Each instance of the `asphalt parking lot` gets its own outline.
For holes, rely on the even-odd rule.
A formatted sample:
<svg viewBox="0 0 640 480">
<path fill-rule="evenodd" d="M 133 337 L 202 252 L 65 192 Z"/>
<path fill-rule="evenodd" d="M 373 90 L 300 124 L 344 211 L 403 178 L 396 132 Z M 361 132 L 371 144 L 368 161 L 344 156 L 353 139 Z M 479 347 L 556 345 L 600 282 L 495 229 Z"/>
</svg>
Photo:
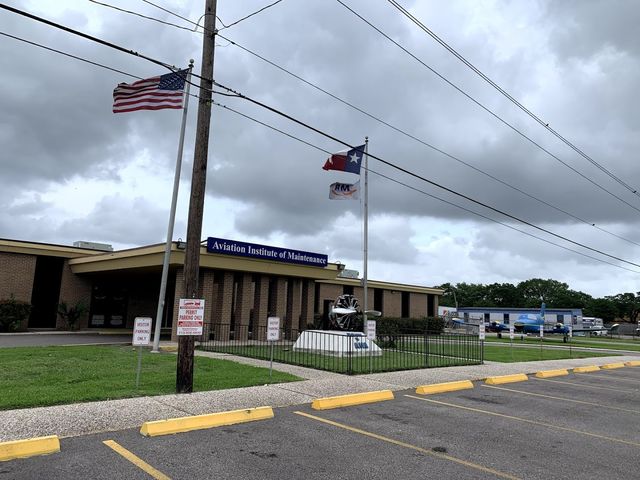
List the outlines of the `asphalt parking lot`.
<svg viewBox="0 0 640 480">
<path fill-rule="evenodd" d="M 542 379 L 530 376 L 528 381 L 494 386 L 476 381 L 473 389 L 433 395 L 417 395 L 414 390 L 395 392 L 395 400 L 330 410 L 315 411 L 308 405 L 275 409 L 274 419 L 158 437 L 144 437 L 134 429 L 61 439 L 61 451 L 52 455 L 0 462 L 0 479 L 67 479 L 84 478 L 107 479 L 145 479 L 274 478 L 297 479 L 427 478 L 626 479 L 638 478 L 640 467 L 640 366 Z"/>
</svg>

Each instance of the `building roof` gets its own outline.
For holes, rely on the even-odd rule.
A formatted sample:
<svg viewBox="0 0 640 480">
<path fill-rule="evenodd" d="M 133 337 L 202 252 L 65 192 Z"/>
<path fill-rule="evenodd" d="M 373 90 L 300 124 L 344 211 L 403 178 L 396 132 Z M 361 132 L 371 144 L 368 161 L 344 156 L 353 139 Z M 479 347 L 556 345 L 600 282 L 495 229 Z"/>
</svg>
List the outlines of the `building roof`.
<svg viewBox="0 0 640 480">
<path fill-rule="evenodd" d="M 115 251 L 102 251 L 77 247 L 27 241 L 0 239 L 0 252 L 16 253 L 32 255 L 53 256 L 68 258 L 71 269 L 74 274 L 82 274 L 150 270 L 159 271 L 163 264 L 165 244 L 156 244 Z M 200 253 L 200 267 L 205 268 L 312 279 L 320 283 L 343 285 L 361 286 L 361 279 L 338 277 L 339 273 L 344 269 L 344 265 L 337 263 L 329 263 L 326 267 L 302 265 L 207 252 L 206 247 L 202 246 Z M 373 288 L 382 288 L 387 290 L 442 295 L 444 291 L 436 288 L 379 281 L 368 279 L 368 287 Z M 173 268 L 183 267 L 185 252 L 182 242 L 172 242 L 169 265 Z"/>
<path fill-rule="evenodd" d="M 0 252 L 50 256 L 69 258 L 74 258 L 102 254 L 102 251 L 71 246 L 46 243 L 25 241 L 6 239 L 0 239 Z"/>
<path fill-rule="evenodd" d="M 492 313 L 490 312 L 499 313 L 540 313 L 540 307 L 534 308 L 501 307 L 458 307 L 457 312 L 481 312 Z M 545 308 L 545 314 L 565 314 L 569 313 L 571 314 L 582 315 L 582 308 Z M 454 309 L 454 306 L 449 308 Z"/>
</svg>

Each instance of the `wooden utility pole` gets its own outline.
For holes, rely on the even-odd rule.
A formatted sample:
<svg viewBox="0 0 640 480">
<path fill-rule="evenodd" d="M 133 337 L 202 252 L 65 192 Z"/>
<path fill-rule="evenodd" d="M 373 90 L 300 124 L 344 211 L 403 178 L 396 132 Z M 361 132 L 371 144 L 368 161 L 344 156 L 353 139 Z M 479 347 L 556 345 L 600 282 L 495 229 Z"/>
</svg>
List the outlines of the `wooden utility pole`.
<svg viewBox="0 0 640 480">
<path fill-rule="evenodd" d="M 184 298 L 194 299 L 198 297 L 200 249 L 206 181 L 210 125 L 215 36 L 215 27 L 217 0 L 205 0 L 205 7 L 200 89 L 195 142 L 188 221 L 187 242 L 185 253 L 184 272 Z M 176 387 L 177 393 L 189 393 L 193 391 L 194 336 L 179 336 Z"/>
</svg>

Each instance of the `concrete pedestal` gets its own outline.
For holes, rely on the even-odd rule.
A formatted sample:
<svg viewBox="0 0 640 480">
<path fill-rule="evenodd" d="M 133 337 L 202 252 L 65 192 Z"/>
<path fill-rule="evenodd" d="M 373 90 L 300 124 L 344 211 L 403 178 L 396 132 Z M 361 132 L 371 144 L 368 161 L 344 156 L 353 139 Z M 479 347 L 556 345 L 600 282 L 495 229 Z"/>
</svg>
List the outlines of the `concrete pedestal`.
<svg viewBox="0 0 640 480">
<path fill-rule="evenodd" d="M 340 357 L 349 356 L 382 356 L 382 350 L 373 342 L 368 339 L 364 333 L 360 332 L 332 331 L 320 330 L 304 330 L 293 346 L 293 350 Z"/>
</svg>

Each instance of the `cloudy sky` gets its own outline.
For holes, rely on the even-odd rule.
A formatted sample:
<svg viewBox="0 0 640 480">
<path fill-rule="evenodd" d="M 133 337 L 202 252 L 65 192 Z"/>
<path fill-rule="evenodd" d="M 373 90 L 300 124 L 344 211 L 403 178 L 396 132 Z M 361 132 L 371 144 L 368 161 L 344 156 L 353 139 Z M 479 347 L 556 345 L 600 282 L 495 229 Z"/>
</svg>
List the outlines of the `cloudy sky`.
<svg viewBox="0 0 640 480">
<path fill-rule="evenodd" d="M 420 59 L 413 58 L 335 0 L 286 0 L 219 33 L 372 116 L 366 115 L 221 38 L 217 41 L 214 76 L 218 82 L 272 106 L 355 146 L 369 136 L 371 153 L 405 169 L 545 229 L 624 260 L 640 264 L 640 197 L 575 152 L 499 93 L 385 1 L 343 0 L 346 5 Z M 181 114 L 174 110 L 112 114 L 112 88 L 134 79 L 0 35 L 0 237 L 63 244 L 79 240 L 103 242 L 123 249 L 165 240 Z M 633 189 L 640 188 L 640 115 L 637 97 L 640 75 L 640 45 L 637 41 L 640 3 L 629 0 L 401 1 L 404 6 L 453 48 L 588 156 Z M 371 159 L 369 168 L 413 188 L 370 174 L 369 278 L 430 286 L 448 282 L 517 282 L 533 277 L 554 278 L 595 296 L 640 290 L 640 268 L 587 250 L 486 209 Z M 322 171 L 327 152 L 345 147 L 240 99 L 216 95 L 216 101 L 314 145 L 317 149 L 219 107 L 213 107 L 203 234 L 319 252 L 362 272 L 362 205 L 358 202 L 328 200 L 329 183 L 357 181 L 354 174 Z M 199 68 L 203 35 L 119 12 L 85 0 L 49 2 L 9 0 L 8 4 L 174 65 L 186 66 L 191 57 Z M 144 78 L 166 72 L 147 62 L 0 9 L 0 31 Z M 174 239 L 185 238 L 197 104 L 191 99 Z M 218 1 L 218 14 L 225 26 L 268 4 L 269 0 Z M 187 23 L 143 1 L 104 0 L 114 5 L 188 27 Z M 157 0 L 158 5 L 196 21 L 204 11 L 204 2 Z M 517 232 L 516 228 L 580 253 L 573 252 Z"/>
</svg>

